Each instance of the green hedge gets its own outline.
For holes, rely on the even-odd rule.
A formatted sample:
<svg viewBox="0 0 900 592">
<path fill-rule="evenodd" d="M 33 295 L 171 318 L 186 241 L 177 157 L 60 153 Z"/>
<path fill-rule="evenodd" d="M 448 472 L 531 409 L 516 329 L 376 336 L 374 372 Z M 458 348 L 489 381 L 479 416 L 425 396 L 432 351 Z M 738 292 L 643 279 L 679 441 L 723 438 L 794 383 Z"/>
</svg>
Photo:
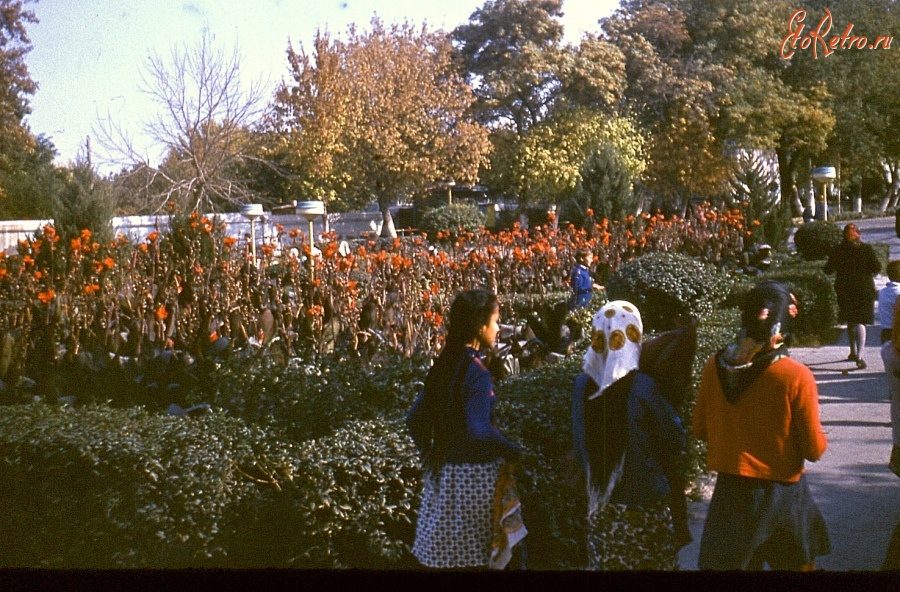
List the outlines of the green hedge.
<svg viewBox="0 0 900 592">
<path fill-rule="evenodd" d="M 39 405 L 0 407 L 0 533 L 0 567 L 75 568 L 290 567 L 396 567 L 409 565 L 405 551 L 413 539 L 413 508 L 419 488 L 417 455 L 399 420 L 350 421 L 330 435 L 295 446 L 235 419 L 215 414 L 198 418 L 170 417 L 133 409 L 86 408 L 76 409 Z"/>
<path fill-rule="evenodd" d="M 222 363 L 203 388 L 194 392 L 188 400 L 189 404 L 207 403 L 252 423 L 271 427 L 290 441 L 302 441 L 327 435 L 348 419 L 367 420 L 398 414 L 411 403 L 412 384 L 425 379 L 429 362 L 390 354 L 383 364 L 372 370 L 365 368 L 356 357 L 334 356 L 319 364 L 302 364 L 294 362 L 283 365 L 269 359 L 258 357 L 243 359 L 234 358 Z"/>
<path fill-rule="evenodd" d="M 712 312 L 715 306 L 724 299 L 734 281 L 710 264 L 705 264 L 681 254 L 660 252 L 645 255 L 623 265 L 607 280 L 606 289 L 609 300 L 626 300 L 636 305 L 641 312 L 644 327 L 647 332 L 674 328 L 677 317 L 689 317 L 700 318 Z"/>
<path fill-rule="evenodd" d="M 449 238 L 458 236 L 460 232 L 474 232 L 484 228 L 486 220 L 485 216 L 474 204 L 462 202 L 429 209 L 422 215 L 420 226 L 423 231 L 427 233 L 430 240 L 436 240 L 438 233 L 447 234 Z"/>
<path fill-rule="evenodd" d="M 100 407 L 76 409 L 43 405 L 24 405 L 0 407 L 0 531 L 5 539 L 0 547 L 0 566 L 55 568 L 178 567 L 210 565 L 225 558 L 226 550 L 220 543 L 228 511 L 240 498 L 255 495 L 264 486 L 243 478 L 240 472 L 259 473 L 261 465 L 277 472 L 290 469 L 291 445 L 269 440 L 261 430 L 236 420 L 216 416 L 194 419 L 151 414 L 139 408 L 118 410 Z"/>
<path fill-rule="evenodd" d="M 840 243 L 842 239 L 842 229 L 832 221 L 821 220 L 804 224 L 796 229 L 794 236 L 794 243 L 800 256 L 807 260 L 827 259 L 831 253 Z"/>
</svg>

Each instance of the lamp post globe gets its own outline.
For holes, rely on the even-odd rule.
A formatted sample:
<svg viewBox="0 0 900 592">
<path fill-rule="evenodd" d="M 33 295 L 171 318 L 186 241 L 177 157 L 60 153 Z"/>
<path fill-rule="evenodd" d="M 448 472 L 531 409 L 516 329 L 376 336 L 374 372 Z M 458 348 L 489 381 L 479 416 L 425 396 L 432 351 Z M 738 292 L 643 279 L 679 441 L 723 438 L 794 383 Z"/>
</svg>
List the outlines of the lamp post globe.
<svg viewBox="0 0 900 592">
<path fill-rule="evenodd" d="M 254 221 L 264 215 L 263 206 L 260 204 L 244 204 L 240 210 L 241 214 L 250 221 L 251 249 L 254 265 L 256 265 L 257 259 Z"/>
</svg>

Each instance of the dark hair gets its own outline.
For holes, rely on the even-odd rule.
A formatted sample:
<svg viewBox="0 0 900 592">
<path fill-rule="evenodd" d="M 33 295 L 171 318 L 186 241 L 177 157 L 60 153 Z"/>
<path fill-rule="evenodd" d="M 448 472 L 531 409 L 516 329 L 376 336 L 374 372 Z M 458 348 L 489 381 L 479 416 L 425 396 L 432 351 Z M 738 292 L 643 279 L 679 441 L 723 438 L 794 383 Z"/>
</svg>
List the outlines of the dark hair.
<svg viewBox="0 0 900 592">
<path fill-rule="evenodd" d="M 423 405 L 433 420 L 433 442 L 431 450 L 424 461 L 427 470 L 436 471 L 443 464 L 447 443 L 447 422 L 452 420 L 447 413 L 456 418 L 456 394 L 469 363 L 464 358 L 466 345 L 477 338 L 482 327 L 487 324 L 499 306 L 499 299 L 495 294 L 486 290 L 467 290 L 457 294 L 449 310 L 447 325 L 448 332 L 445 345 L 425 379 L 425 397 Z M 453 381 L 458 369 L 460 374 L 456 382 Z"/>
<path fill-rule="evenodd" d="M 448 332 L 445 349 L 463 347 L 475 339 L 483 326 L 487 324 L 492 316 L 499 306 L 499 300 L 496 294 L 486 290 L 475 289 L 461 292 L 456 296 L 450 308 L 447 323 Z"/>
<path fill-rule="evenodd" d="M 900 260 L 895 259 L 888 262 L 886 270 L 887 275 L 890 281 L 895 282 L 900 282 Z"/>
<path fill-rule="evenodd" d="M 587 249 L 577 249 L 574 256 L 577 262 L 581 263 L 585 262 L 587 258 L 592 252 Z"/>
<path fill-rule="evenodd" d="M 747 336 L 759 342 L 767 342 L 773 334 L 775 326 L 779 324 L 779 332 L 786 337 L 792 331 L 792 317 L 790 313 L 791 304 L 796 305 L 796 299 L 790 290 L 785 284 L 771 280 L 767 280 L 760 283 L 745 295 L 741 308 L 741 324 Z M 760 319 L 759 314 L 764 308 L 769 310 L 765 318 Z"/>
</svg>

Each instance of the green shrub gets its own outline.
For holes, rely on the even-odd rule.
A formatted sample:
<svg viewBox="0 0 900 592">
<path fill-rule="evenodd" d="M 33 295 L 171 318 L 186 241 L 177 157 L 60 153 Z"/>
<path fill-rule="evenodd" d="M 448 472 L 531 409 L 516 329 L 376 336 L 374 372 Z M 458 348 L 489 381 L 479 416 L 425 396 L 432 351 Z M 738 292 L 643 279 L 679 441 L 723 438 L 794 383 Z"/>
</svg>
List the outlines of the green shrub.
<svg viewBox="0 0 900 592">
<path fill-rule="evenodd" d="M 827 259 L 835 248 L 842 242 L 842 230 L 838 225 L 830 221 L 821 220 L 811 222 L 798 227 L 794 235 L 794 242 L 798 252 L 803 259 L 810 260 Z"/>
<path fill-rule="evenodd" d="M 252 423 L 269 426 L 291 441 L 299 442 L 328 435 L 348 419 L 369 420 L 405 412 L 414 390 L 411 385 L 424 380 L 428 366 L 426 361 L 387 352 L 385 361 L 371 371 L 365 368 L 356 357 L 336 356 L 317 364 L 292 362 L 284 366 L 264 357 L 255 356 L 245 359 L 231 359 L 221 364 L 216 373 L 210 373 L 204 388 L 193 393 L 190 404 L 207 403 Z"/>
<path fill-rule="evenodd" d="M 890 245 L 887 243 L 877 243 L 870 243 L 880 263 L 882 273 L 886 273 L 887 268 L 887 264 L 890 258 Z"/>
<path fill-rule="evenodd" d="M 255 495 L 275 482 L 267 477 L 257 484 L 241 475 L 289 474 L 295 453 L 289 443 L 270 441 L 261 430 L 222 416 L 189 418 L 150 414 L 139 408 L 120 410 L 99 407 L 76 409 L 42 405 L 0 407 L 0 528 L 5 539 L 0 547 L 0 566 L 55 568 L 185 567 L 214 565 L 225 560 L 227 553 L 220 538 L 226 527 L 228 511 L 242 498 Z"/>
<path fill-rule="evenodd" d="M 607 281 L 606 288 L 609 300 L 626 300 L 634 304 L 640 311 L 646 332 L 665 330 L 672 328 L 677 318 L 691 316 L 699 319 L 712 311 L 714 306 L 727 295 L 734 280 L 716 270 L 714 266 L 696 261 L 684 255 L 660 252 L 648 254 L 622 265 Z"/>
<path fill-rule="evenodd" d="M 279 565 L 289 567 L 330 569 L 335 568 L 408 568 L 416 565 L 408 550 L 413 543 L 415 528 L 415 510 L 418 506 L 421 471 L 417 452 L 402 420 L 375 419 L 367 421 L 350 420 L 329 436 L 306 442 L 298 447 L 291 479 L 280 479 L 280 490 L 267 489 L 263 499 L 248 498 L 251 503 L 243 506 L 235 518 L 242 528 L 235 530 L 229 549 L 229 567 L 254 567 L 273 565 L 267 558 L 283 558 Z"/>
<path fill-rule="evenodd" d="M 421 229 L 426 232 L 431 240 L 435 240 L 438 233 L 446 234 L 453 238 L 461 232 L 474 232 L 484 228 L 486 219 L 477 206 L 469 203 L 455 203 L 427 210 L 423 215 L 421 221 Z"/>
<path fill-rule="evenodd" d="M 327 436 L 298 446 L 276 439 L 261 429 L 218 414 L 189 418 L 150 414 L 136 407 L 125 411 L 102 408 L 67 409 L 46 405 L 0 407 L 0 533 L 0 567 L 80 568 L 287 567 L 409 567 L 407 550 L 414 536 L 414 507 L 418 494 L 420 469 L 417 454 L 401 420 L 350 421 Z"/>
<path fill-rule="evenodd" d="M 582 569 L 586 563 L 585 531 L 587 506 L 583 490 L 573 490 L 566 481 L 565 455 L 572 450 L 571 399 L 574 378 L 581 371 L 582 355 L 574 355 L 561 362 L 497 383 L 499 423 L 504 434 L 525 448 L 518 485 L 523 507 L 523 516 L 529 532 L 526 542 L 529 556 L 528 563 L 530 569 Z"/>
</svg>

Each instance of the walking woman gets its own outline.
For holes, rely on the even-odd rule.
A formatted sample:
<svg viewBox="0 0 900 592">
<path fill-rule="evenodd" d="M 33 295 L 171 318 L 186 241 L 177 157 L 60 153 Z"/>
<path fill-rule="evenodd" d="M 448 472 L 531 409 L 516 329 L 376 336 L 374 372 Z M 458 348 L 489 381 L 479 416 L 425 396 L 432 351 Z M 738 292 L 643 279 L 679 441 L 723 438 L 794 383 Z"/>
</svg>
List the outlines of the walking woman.
<svg viewBox="0 0 900 592">
<path fill-rule="evenodd" d="M 483 363 L 481 349 L 492 347 L 499 331 L 499 301 L 493 293 L 483 290 L 468 290 L 458 294 L 451 305 L 445 346 L 429 372 L 423 389 L 408 412 L 407 424 L 413 439 L 423 456 L 424 482 L 412 553 L 422 565 L 432 568 L 486 568 L 490 566 L 494 525 L 495 492 L 503 463 L 517 463 L 523 450 L 500 433 L 494 421 L 495 396 L 491 375 Z M 520 527 L 517 536 L 524 536 L 524 527 Z"/>
<path fill-rule="evenodd" d="M 586 351 L 583 372 L 576 377 L 573 392 L 572 420 L 575 457 L 584 469 L 588 500 L 588 565 L 590 569 L 613 570 L 678 570 L 678 549 L 689 541 L 681 465 L 685 452 L 685 431 L 675 407 L 665 395 L 681 396 L 683 388 L 689 387 L 691 365 L 696 347 L 696 330 L 693 324 L 669 334 L 655 346 L 651 359 L 642 357 L 642 322 L 637 308 L 629 302 L 618 300 L 606 304 L 594 315 L 591 347 Z M 667 387 L 657 380 L 665 375 Z"/>
<path fill-rule="evenodd" d="M 854 223 L 848 223 L 843 230 L 843 240 L 831 254 L 824 267 L 825 273 L 835 273 L 834 286 L 838 302 L 840 320 L 846 322 L 849 345 L 848 361 L 855 362 L 858 369 L 865 369 L 867 364 L 863 357 L 866 338 L 866 324 L 872 324 L 874 320 L 874 302 L 877 295 L 873 277 L 881 271 L 881 265 L 871 245 L 862 242 L 858 228 Z"/>
<path fill-rule="evenodd" d="M 772 569 L 807 571 L 815 569 L 815 557 L 830 553 L 830 543 L 824 519 L 811 494 L 805 476 L 805 461 L 818 461 L 826 450 L 827 439 L 820 422 L 817 384 L 810 369 L 790 357 L 784 341 L 798 312 L 795 298 L 785 285 L 767 280 L 749 292 L 742 306 L 741 330 L 735 342 L 712 355 L 705 365 L 691 422 L 696 438 L 707 442 L 707 469 L 718 474 L 704 527 L 698 562 L 700 569 L 729 570 L 762 570 L 767 563 Z"/>
</svg>

